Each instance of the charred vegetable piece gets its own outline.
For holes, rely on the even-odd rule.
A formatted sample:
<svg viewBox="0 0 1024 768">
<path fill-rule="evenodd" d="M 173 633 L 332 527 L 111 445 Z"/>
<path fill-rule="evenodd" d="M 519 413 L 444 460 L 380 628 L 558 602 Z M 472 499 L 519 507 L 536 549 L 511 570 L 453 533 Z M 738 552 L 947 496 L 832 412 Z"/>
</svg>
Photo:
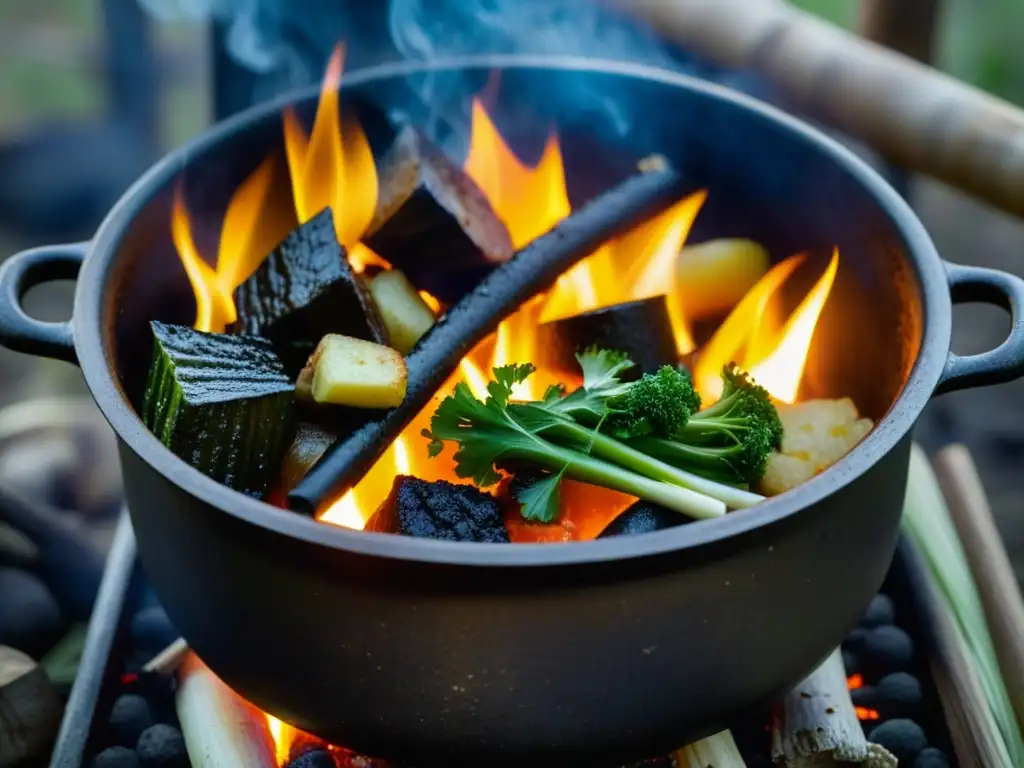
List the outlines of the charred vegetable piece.
<svg viewBox="0 0 1024 768">
<path fill-rule="evenodd" d="M 409 353 L 420 339 L 434 324 L 436 320 L 435 314 L 401 270 L 393 269 L 379 274 L 370 281 L 370 292 L 389 334 L 391 346 L 404 355 Z"/>
<path fill-rule="evenodd" d="M 280 460 L 292 432 L 294 388 L 270 342 L 259 337 L 204 333 L 185 327 L 153 322 L 154 350 L 143 407 L 143 420 L 166 447 L 196 468 L 233 489 L 257 496 L 264 494 L 271 478 L 276 475 Z"/>
<path fill-rule="evenodd" d="M 295 373 L 301 368 L 322 337 L 331 332 L 382 344 L 389 343 L 387 330 L 365 285 L 353 271 L 347 260 L 344 248 L 337 242 L 331 209 L 326 209 L 290 233 L 264 261 L 252 276 L 235 291 L 238 319 L 232 327 L 232 332 L 263 336 L 273 342 L 289 373 Z"/>
<path fill-rule="evenodd" d="M 616 305 L 545 323 L 540 326 L 540 347 L 546 364 L 561 371 L 575 374 L 578 369 L 576 355 L 584 349 L 595 346 L 624 352 L 636 366 L 623 374 L 622 380 L 631 380 L 645 373 L 655 373 L 662 365 L 677 365 L 679 356 L 668 312 L 665 295 Z"/>
<path fill-rule="evenodd" d="M 686 518 L 673 511 L 660 506 L 643 501 L 637 501 L 605 528 L 598 538 L 605 538 L 646 533 L 662 530 L 689 522 Z"/>
<path fill-rule="evenodd" d="M 500 506 L 494 497 L 470 485 L 459 485 L 440 480 L 428 481 L 400 474 L 395 480 L 391 493 L 367 523 L 365 531 L 396 533 L 416 537 L 467 542 L 508 543 L 509 537 L 503 524 Z"/>
<path fill-rule="evenodd" d="M 403 356 L 392 348 L 354 338 L 331 334 L 322 339 L 297 380 L 296 389 L 303 399 L 310 397 L 317 403 L 350 406 L 358 408 L 390 408 L 399 405 L 406 395 L 407 371 Z"/>
<path fill-rule="evenodd" d="M 294 488 L 332 443 L 337 439 L 338 433 L 331 429 L 312 423 L 300 421 L 296 426 L 294 437 L 284 456 L 281 472 L 282 483 L 286 491 Z"/>
<path fill-rule="evenodd" d="M 405 272 L 414 284 L 448 303 L 456 302 L 495 266 L 510 259 L 515 251 L 507 229 L 498 218 L 483 192 L 464 172 L 419 132 L 409 126 L 398 136 L 382 162 L 378 206 L 365 243 L 378 254 Z"/>
</svg>

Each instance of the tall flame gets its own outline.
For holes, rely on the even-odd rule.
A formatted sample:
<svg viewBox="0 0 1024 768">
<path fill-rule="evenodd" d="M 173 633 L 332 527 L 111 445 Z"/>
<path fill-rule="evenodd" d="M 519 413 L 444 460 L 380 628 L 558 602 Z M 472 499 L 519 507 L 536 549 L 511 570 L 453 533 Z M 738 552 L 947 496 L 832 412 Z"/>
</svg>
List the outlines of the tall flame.
<svg viewBox="0 0 1024 768">
<path fill-rule="evenodd" d="M 237 317 L 232 294 L 296 223 L 304 223 L 328 206 L 332 209 L 337 236 L 348 249 L 349 260 L 358 272 L 370 264 L 389 265 L 359 241 L 372 221 L 378 198 L 378 178 L 370 145 L 357 120 L 342 118 L 338 93 L 343 71 L 344 47 L 338 45 L 329 61 L 311 134 L 307 136 L 294 109 L 286 108 L 283 114 L 283 133 L 294 215 L 272 201 L 276 180 L 274 156 L 269 156 L 239 186 L 232 197 L 222 223 L 215 269 L 199 255 L 181 185 L 175 191 L 171 219 L 172 237 L 193 288 L 197 304 L 196 329 L 220 332 Z"/>
<path fill-rule="evenodd" d="M 830 292 L 838 270 L 839 253 L 835 250 L 824 273 L 780 329 L 773 319 L 779 314 L 779 290 L 785 282 L 806 260 L 802 255 L 790 257 L 773 267 L 739 302 L 700 353 L 694 368 L 694 382 L 704 401 L 709 403 L 719 399 L 722 389 L 721 370 L 728 362 L 737 362 L 777 400 L 787 403 L 795 401 L 818 319 Z"/>
</svg>

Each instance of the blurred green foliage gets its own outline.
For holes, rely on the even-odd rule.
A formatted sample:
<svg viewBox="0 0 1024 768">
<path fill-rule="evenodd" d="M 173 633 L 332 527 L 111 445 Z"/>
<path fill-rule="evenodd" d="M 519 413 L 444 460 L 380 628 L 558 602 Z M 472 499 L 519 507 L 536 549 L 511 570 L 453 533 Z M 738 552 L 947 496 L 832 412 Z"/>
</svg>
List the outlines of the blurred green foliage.
<svg viewBox="0 0 1024 768">
<path fill-rule="evenodd" d="M 942 16 L 937 42 L 937 66 L 950 74 L 1017 103 L 1024 104 L 1024 0 L 941 0 Z M 859 14 L 859 0 L 792 0 L 793 4 L 852 30 L 856 26 Z M 902 2 L 906 0 L 887 0 L 891 2 Z"/>
</svg>

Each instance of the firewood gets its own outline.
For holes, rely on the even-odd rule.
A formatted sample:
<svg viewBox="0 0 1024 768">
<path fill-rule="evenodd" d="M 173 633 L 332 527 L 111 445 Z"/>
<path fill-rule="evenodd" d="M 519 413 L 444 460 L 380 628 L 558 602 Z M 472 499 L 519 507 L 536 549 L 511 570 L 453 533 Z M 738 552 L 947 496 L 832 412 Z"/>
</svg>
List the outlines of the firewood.
<svg viewBox="0 0 1024 768">
<path fill-rule="evenodd" d="M 897 761 L 888 751 L 867 741 L 851 700 L 841 655 L 838 648 L 809 676 L 795 687 L 775 708 L 772 727 L 772 757 L 775 764 L 787 768 L 825 768 L 840 764 L 860 765 L 866 768 L 895 768 Z"/>
<path fill-rule="evenodd" d="M 188 643 L 182 638 L 178 638 L 143 666 L 143 671 L 164 674 L 169 674 L 175 671 L 187 657 L 190 651 Z"/>
<path fill-rule="evenodd" d="M 1024 111 L 912 59 L 832 25 L 779 0 L 616 0 L 624 10 L 647 21 L 661 34 L 696 55 L 723 67 L 757 71 L 790 108 L 804 112 L 872 146 L 881 154 L 910 171 L 928 174 L 1016 215 L 1024 215 L 1024 152 L 1020 152 L 1020 137 L 1024 132 Z M 904 5 L 906 0 L 887 2 L 890 6 Z"/>
<path fill-rule="evenodd" d="M 277 768 L 276 749 L 264 714 L 242 699 L 217 678 L 195 654 L 189 654 L 180 665 L 178 674 L 179 685 L 176 697 L 176 709 L 192 766 L 196 768 L 223 768 L 227 766 L 244 766 L 248 768 Z"/>
<path fill-rule="evenodd" d="M 1019 724 L 1024 730 L 1024 601 L 1011 564 L 993 517 L 992 512 L 974 462 L 967 448 L 961 445 L 952 445 L 940 452 L 935 459 L 936 474 L 964 549 L 979 592 L 1000 668 Z"/>
<path fill-rule="evenodd" d="M 42 762 L 46 758 L 57 734 L 63 711 L 63 702 L 43 670 L 31 658 L 19 651 L 6 646 L 0 646 L 0 767 Z"/>
</svg>

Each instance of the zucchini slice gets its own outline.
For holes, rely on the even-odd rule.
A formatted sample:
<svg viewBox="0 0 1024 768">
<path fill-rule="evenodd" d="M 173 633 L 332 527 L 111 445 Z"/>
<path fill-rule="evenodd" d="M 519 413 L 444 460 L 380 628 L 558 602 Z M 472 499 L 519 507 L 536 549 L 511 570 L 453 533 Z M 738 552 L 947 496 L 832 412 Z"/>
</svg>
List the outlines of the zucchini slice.
<svg viewBox="0 0 1024 768">
<path fill-rule="evenodd" d="M 331 334 L 324 337 L 299 376 L 299 387 L 304 390 L 308 385 L 308 394 L 316 403 L 349 406 L 360 408 L 386 409 L 398 406 L 405 397 L 407 382 L 407 371 L 404 359 L 398 351 L 389 347 L 349 337 Z"/>
<path fill-rule="evenodd" d="M 258 337 L 209 333 L 153 321 L 151 325 L 154 339 L 154 349 L 143 406 L 143 421 L 170 450 L 197 469 L 233 489 L 261 498 L 278 468 L 293 431 L 294 388 L 270 342 Z"/>
<path fill-rule="evenodd" d="M 384 344 L 388 344 L 388 333 L 365 284 L 349 265 L 345 250 L 336 239 L 332 213 L 329 207 L 294 230 L 267 257 L 253 275 L 235 291 L 238 319 L 232 328 L 233 332 L 265 337 L 272 341 L 289 373 L 296 374 L 324 335 L 335 333 Z"/>
<path fill-rule="evenodd" d="M 414 284 L 448 303 L 454 303 L 470 290 L 494 267 L 512 257 L 514 248 L 507 228 L 497 216 L 483 192 L 470 177 L 416 129 L 407 126 L 396 138 L 381 164 L 378 206 L 364 243 L 405 273 Z"/>
<path fill-rule="evenodd" d="M 393 269 L 379 273 L 370 283 L 370 291 L 389 334 L 391 346 L 405 355 L 411 351 L 419 340 L 434 325 L 436 318 L 434 313 L 401 270 Z"/>
</svg>

